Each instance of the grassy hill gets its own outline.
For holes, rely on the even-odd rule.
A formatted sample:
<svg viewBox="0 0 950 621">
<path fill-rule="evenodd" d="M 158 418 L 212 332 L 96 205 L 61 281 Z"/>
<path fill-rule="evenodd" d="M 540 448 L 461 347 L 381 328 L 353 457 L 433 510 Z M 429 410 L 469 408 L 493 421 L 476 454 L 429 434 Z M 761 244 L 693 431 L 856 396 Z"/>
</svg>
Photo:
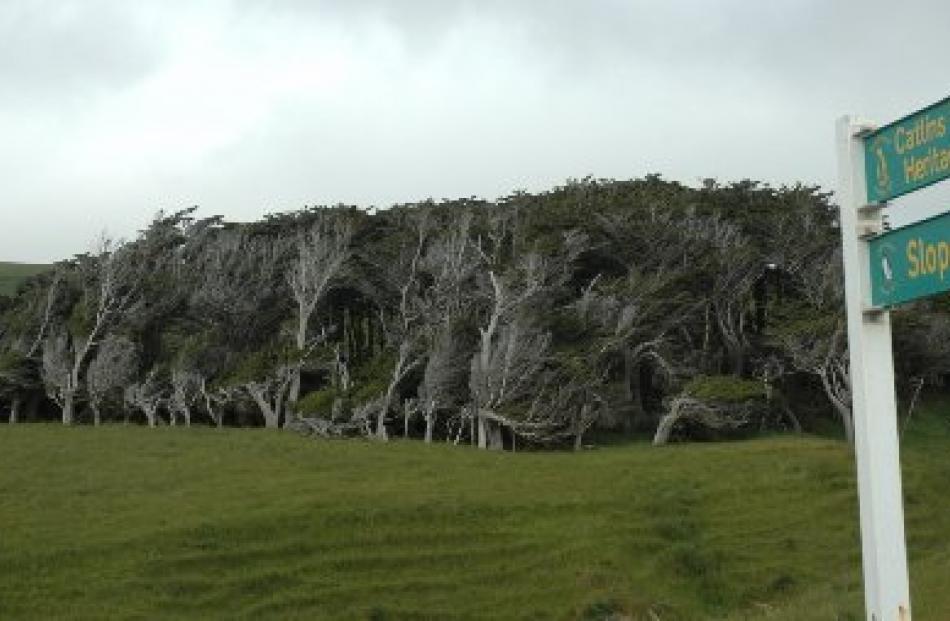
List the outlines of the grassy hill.
<svg viewBox="0 0 950 621">
<path fill-rule="evenodd" d="M 14 295 L 17 285 L 23 280 L 33 275 L 41 272 L 49 268 L 49 265 L 0 262 L 0 295 Z"/>
<path fill-rule="evenodd" d="M 358 441 L 319 441 L 263 430 L 103 428 L 24 425 L 0 429 L 0 618 L 104 618 L 601 619 L 618 610 L 633 619 L 863 619 L 853 456 L 840 442 L 811 437 L 780 437 L 743 442 L 654 448 L 638 444 L 571 453 L 490 454 L 469 449 L 404 442 L 379 445 Z M 947 619 L 950 611 L 950 500 L 945 485 L 950 475 L 950 406 L 917 416 L 905 439 L 903 454 L 915 619 Z"/>
</svg>

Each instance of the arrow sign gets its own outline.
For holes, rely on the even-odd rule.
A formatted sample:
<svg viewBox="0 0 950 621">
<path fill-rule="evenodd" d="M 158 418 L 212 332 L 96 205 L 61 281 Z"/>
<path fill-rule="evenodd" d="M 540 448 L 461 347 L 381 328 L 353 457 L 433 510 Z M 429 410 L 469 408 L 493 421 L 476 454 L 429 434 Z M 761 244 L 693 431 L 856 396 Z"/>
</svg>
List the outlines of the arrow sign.
<svg viewBox="0 0 950 621">
<path fill-rule="evenodd" d="M 950 290 L 950 213 L 946 213 L 878 236 L 869 241 L 869 256 L 871 280 L 871 301 L 873 306 L 885 307 L 933 295 Z"/>
<path fill-rule="evenodd" d="M 878 203 L 911 192 L 950 177 L 950 97 L 883 127 L 864 137 L 865 155 L 865 166 L 868 203 Z"/>
</svg>

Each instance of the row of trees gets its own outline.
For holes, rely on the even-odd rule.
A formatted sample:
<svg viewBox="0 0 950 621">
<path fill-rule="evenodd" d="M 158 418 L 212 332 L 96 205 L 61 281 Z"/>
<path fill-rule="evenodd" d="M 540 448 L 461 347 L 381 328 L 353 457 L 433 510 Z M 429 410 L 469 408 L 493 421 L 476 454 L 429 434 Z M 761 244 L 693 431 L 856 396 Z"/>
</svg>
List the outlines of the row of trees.
<svg viewBox="0 0 950 621">
<path fill-rule="evenodd" d="M 463 200 L 398 206 L 372 215 L 352 207 L 310 208 L 248 224 L 227 223 L 220 217 L 198 218 L 194 209 L 159 215 L 135 240 L 123 243 L 101 240 L 95 251 L 61 263 L 22 285 L 16 297 L 0 301 L 0 404 L 12 421 L 58 416 L 65 424 L 139 419 L 154 425 L 203 423 L 292 427 L 325 435 L 362 434 L 384 440 L 394 434 L 494 448 L 581 444 L 589 428 L 652 433 L 657 444 L 679 435 L 707 435 L 716 429 L 802 428 L 834 413 L 849 439 L 852 432 L 836 214 L 826 195 L 811 187 L 772 188 L 749 182 L 693 189 L 655 177 L 623 182 L 586 179 L 537 195 L 522 193 L 494 202 Z M 938 302 L 916 307 L 897 322 L 900 376 L 941 380 L 950 357 L 937 344 L 947 342 L 948 321 Z"/>
</svg>

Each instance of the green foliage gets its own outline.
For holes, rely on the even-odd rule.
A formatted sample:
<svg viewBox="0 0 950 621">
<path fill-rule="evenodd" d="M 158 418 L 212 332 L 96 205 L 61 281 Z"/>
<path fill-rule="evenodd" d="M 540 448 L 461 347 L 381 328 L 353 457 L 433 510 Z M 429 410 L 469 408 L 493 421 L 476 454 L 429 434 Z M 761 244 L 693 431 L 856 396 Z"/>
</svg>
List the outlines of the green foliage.
<svg viewBox="0 0 950 621">
<path fill-rule="evenodd" d="M 394 361 L 394 357 L 389 351 L 371 359 L 353 371 L 353 387 L 349 396 L 354 403 L 361 403 L 375 398 L 383 394 L 387 390 Z"/>
<path fill-rule="evenodd" d="M 279 344 L 273 343 L 260 349 L 244 353 L 237 361 L 235 365 L 222 381 L 226 385 L 238 385 L 255 381 L 263 381 L 272 377 L 281 366 L 295 362 L 299 356 L 297 351 L 289 344 Z"/>
<path fill-rule="evenodd" d="M 718 376 L 698 376 L 689 381 L 684 387 L 684 392 L 703 401 L 725 403 L 738 403 L 758 399 L 762 399 L 766 397 L 764 385 L 760 381 L 742 378 L 730 375 L 720 375 Z"/>
<path fill-rule="evenodd" d="M 316 415 L 329 418 L 333 403 L 339 396 L 339 392 L 332 388 L 327 389 L 314 391 L 308 393 L 299 399 L 296 406 L 297 412 L 304 416 L 309 416 Z"/>
<path fill-rule="evenodd" d="M 820 359 L 824 341 L 841 353 L 843 340 L 815 339 L 836 333 L 841 317 L 837 222 L 828 194 L 809 186 L 772 187 L 749 179 L 724 185 L 708 179 L 699 189 L 650 175 L 637 180 L 573 179 L 546 192 L 517 192 L 498 200 L 428 200 L 370 213 L 343 204 L 269 215 L 256 223 L 229 223 L 218 217 L 197 219 L 193 208 L 157 216 L 136 239 L 116 250 L 122 292 L 135 291 L 126 313 L 109 319 L 107 333 L 126 335 L 137 343 L 143 375 L 154 365 L 199 371 L 211 388 L 274 380 L 277 370 L 302 362 L 305 396 L 305 405 L 323 413 L 332 400 L 320 382 L 337 350 L 350 367 L 354 388 L 343 397 L 347 411 L 381 395 L 389 385 L 399 334 L 400 277 L 411 260 L 419 221 L 428 222 L 420 272 L 411 289 L 412 326 L 432 325 L 451 307 L 454 344 L 440 352 L 432 334 L 420 335 L 415 349 L 430 356 L 400 382 L 398 399 L 412 396 L 425 377 L 442 383 L 441 421 L 471 400 L 469 375 L 478 332 L 492 312 L 494 294 L 489 269 L 513 302 L 523 286 L 525 255 L 536 252 L 545 268 L 530 299 L 505 309 L 502 327 L 516 315 L 522 324 L 551 334 L 542 367 L 505 411 L 521 416 L 532 399 L 531 387 L 546 383 L 576 387 L 577 401 L 603 398 L 617 428 L 646 428 L 662 402 L 694 374 L 753 376 L 765 360 L 785 376 L 771 379 L 784 386 L 803 351 Z M 296 309 L 287 278 L 301 231 L 334 217 L 353 227 L 346 263 L 314 310 L 309 337 L 328 336 L 303 362 L 294 344 Z M 941 382 L 948 373 L 950 352 L 933 345 L 950 341 L 950 332 L 932 318 L 946 317 L 946 304 L 938 299 L 905 321 L 895 312 L 895 348 L 899 373 Z M 100 258 L 87 254 L 56 264 L 62 278 L 47 334 L 87 335 L 96 316 Z M 0 301 L 0 351 L 33 342 L 46 304 L 50 272 L 25 280 L 15 298 Z M 701 396 L 723 400 L 744 398 L 748 390 L 706 378 L 691 386 Z M 804 384 L 794 406 L 825 399 L 818 385 Z M 463 229 L 468 237 L 465 251 L 426 252 L 446 248 Z M 436 285 L 459 296 L 449 305 L 433 293 Z M 802 266 L 827 266 L 827 271 L 803 271 Z"/>
<path fill-rule="evenodd" d="M 8 394 L 33 388 L 39 383 L 35 363 L 22 354 L 14 350 L 0 351 L 0 394 Z"/>
</svg>

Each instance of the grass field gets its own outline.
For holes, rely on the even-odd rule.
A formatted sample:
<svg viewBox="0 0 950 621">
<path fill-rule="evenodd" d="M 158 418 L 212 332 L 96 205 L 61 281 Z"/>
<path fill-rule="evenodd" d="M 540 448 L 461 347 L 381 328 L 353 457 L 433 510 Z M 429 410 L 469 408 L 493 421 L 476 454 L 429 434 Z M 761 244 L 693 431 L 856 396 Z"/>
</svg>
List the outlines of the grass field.
<svg viewBox="0 0 950 621">
<path fill-rule="evenodd" d="M 572 453 L 489 454 L 468 449 L 404 442 L 320 441 L 264 430 L 102 428 L 25 425 L 0 428 L 0 619 L 58 618 L 109 619 L 251 618 L 274 619 L 603 619 L 613 611 L 632 619 L 862 619 L 859 547 L 852 453 L 839 442 L 814 437 L 780 437 L 742 442 L 657 448 L 636 444 Z M 950 619 L 950 494 L 950 426 L 945 406 L 918 416 L 904 441 L 903 459 L 915 619 Z"/>
<path fill-rule="evenodd" d="M 0 262 L 0 295 L 14 295 L 17 285 L 23 280 L 28 277 L 41 272 L 51 267 L 47 265 L 12 263 L 7 262 Z"/>
</svg>

